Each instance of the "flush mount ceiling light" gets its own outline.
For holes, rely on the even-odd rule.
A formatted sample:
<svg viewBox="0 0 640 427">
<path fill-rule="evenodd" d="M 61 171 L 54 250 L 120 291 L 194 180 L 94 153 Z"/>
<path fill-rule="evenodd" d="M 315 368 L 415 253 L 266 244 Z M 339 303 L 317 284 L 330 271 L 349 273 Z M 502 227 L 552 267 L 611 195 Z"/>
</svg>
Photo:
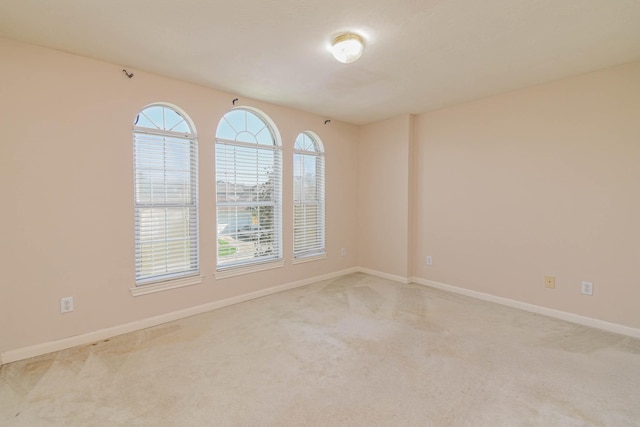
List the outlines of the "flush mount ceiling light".
<svg viewBox="0 0 640 427">
<path fill-rule="evenodd" d="M 333 39 L 331 50 L 336 60 L 343 63 L 352 63 L 360 58 L 364 49 L 364 41 L 362 37 L 354 33 L 343 33 Z"/>
</svg>

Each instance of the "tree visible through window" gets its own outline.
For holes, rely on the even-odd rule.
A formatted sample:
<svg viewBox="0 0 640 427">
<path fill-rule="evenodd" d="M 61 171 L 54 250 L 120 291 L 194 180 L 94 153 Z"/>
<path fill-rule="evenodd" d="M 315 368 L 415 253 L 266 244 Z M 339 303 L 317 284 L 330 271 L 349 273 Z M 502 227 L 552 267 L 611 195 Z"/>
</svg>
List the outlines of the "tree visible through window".
<svg viewBox="0 0 640 427">
<path fill-rule="evenodd" d="M 135 218 L 135 257 L 136 281 L 138 285 L 199 274 L 198 237 L 197 162 L 197 137 L 185 115 L 166 105 L 152 105 L 143 109 L 136 117 L 133 128 L 134 142 L 134 196 Z"/>
<path fill-rule="evenodd" d="M 294 256 L 297 258 L 316 255 L 325 253 L 325 205 L 324 182 L 324 153 L 319 138 L 309 132 L 304 132 L 298 135 L 294 145 Z"/>
<path fill-rule="evenodd" d="M 274 130 L 265 119 L 252 110 L 239 108 L 229 112 L 220 120 L 216 133 L 216 190 L 217 212 L 217 268 L 221 268 L 251 264 L 258 262 L 281 259 L 281 148 L 276 139 Z"/>
</svg>

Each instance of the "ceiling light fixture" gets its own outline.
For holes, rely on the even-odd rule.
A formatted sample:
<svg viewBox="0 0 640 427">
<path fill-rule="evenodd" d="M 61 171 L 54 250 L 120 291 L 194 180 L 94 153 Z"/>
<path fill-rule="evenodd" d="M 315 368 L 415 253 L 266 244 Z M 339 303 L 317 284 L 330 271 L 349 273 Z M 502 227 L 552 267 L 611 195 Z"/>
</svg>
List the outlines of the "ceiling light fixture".
<svg viewBox="0 0 640 427">
<path fill-rule="evenodd" d="M 364 41 L 362 37 L 354 33 L 343 33 L 334 38 L 332 42 L 332 46 L 331 50 L 336 60 L 343 63 L 352 63 L 360 58 L 364 49 Z"/>
</svg>

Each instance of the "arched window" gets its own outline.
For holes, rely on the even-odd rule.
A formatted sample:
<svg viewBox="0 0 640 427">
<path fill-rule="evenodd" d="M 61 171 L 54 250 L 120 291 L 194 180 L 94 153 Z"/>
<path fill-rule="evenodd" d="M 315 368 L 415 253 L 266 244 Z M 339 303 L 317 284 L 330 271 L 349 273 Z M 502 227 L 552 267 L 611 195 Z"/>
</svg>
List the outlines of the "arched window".
<svg viewBox="0 0 640 427">
<path fill-rule="evenodd" d="M 298 135 L 294 145 L 294 257 L 299 258 L 318 255 L 325 253 L 325 225 L 324 150 L 318 137 L 310 132 L 304 132 Z"/>
<path fill-rule="evenodd" d="M 246 108 L 239 108 L 230 111 L 220 120 L 216 133 L 216 191 L 217 213 L 217 269 L 248 265 L 271 260 L 281 260 L 281 146 L 277 138 L 275 127 L 267 117 L 255 110 Z"/>
<path fill-rule="evenodd" d="M 136 117 L 133 128 L 134 144 L 134 195 L 135 217 L 135 256 L 136 284 L 139 285 L 199 274 L 198 223 L 198 172 L 197 137 L 193 126 L 187 116 L 174 107 L 163 104 L 154 104 L 144 108 Z"/>
</svg>

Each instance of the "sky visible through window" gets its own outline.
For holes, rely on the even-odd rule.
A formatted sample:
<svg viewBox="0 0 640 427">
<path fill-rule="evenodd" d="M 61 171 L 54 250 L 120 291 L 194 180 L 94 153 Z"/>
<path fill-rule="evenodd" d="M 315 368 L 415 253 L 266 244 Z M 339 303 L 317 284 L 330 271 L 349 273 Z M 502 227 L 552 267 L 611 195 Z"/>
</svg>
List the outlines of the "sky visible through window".
<svg viewBox="0 0 640 427">
<path fill-rule="evenodd" d="M 223 117 L 218 126 L 216 133 L 217 138 L 226 140 L 258 144 L 271 146 L 275 145 L 275 140 L 271 131 L 265 122 L 250 111 L 244 110 L 232 110 Z"/>
<path fill-rule="evenodd" d="M 161 130 L 165 130 L 182 133 L 192 133 L 192 130 L 189 125 L 182 116 L 173 110 L 163 106 L 151 106 L 139 113 L 134 124 L 135 126 Z"/>
</svg>

